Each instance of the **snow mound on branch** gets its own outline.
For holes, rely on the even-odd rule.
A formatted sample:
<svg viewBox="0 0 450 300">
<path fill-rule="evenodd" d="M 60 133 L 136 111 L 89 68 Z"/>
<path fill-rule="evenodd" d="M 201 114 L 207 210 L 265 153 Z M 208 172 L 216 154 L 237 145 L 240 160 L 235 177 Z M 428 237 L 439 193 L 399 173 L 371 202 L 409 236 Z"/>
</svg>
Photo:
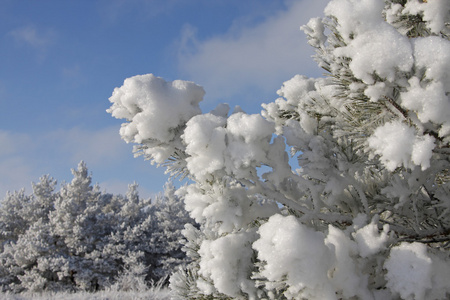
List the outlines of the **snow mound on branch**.
<svg viewBox="0 0 450 300">
<path fill-rule="evenodd" d="M 166 144 L 174 140 L 177 136 L 177 128 L 184 125 L 192 117 L 201 113 L 198 103 L 202 100 L 205 93 L 203 88 L 192 82 L 177 80 L 171 82 L 167 82 L 163 79 L 152 74 L 133 76 L 125 80 L 123 85 L 119 88 L 115 88 L 112 95 L 109 99 L 113 104 L 107 112 L 111 113 L 113 117 L 126 119 L 128 123 L 123 123 L 120 131 L 121 137 L 127 142 L 141 143 L 156 142 L 159 144 Z M 158 163 L 163 163 L 171 153 L 166 153 L 160 152 L 149 153 L 152 158 Z"/>
<path fill-rule="evenodd" d="M 332 0 L 326 7 L 324 11 L 325 15 L 331 15 L 336 17 L 339 21 L 338 29 L 346 42 L 350 40 L 353 34 L 369 30 L 383 22 L 382 15 L 382 11 L 384 7 L 383 1 L 373 0 Z"/>
<path fill-rule="evenodd" d="M 432 80 L 441 81 L 446 88 L 446 92 L 450 92 L 450 41 L 434 36 L 419 38 L 412 40 L 413 45 L 415 62 L 418 68 L 422 68 L 426 70 L 425 74 L 427 78 Z"/>
<path fill-rule="evenodd" d="M 356 231 L 354 237 L 357 243 L 359 250 L 359 254 L 363 257 L 367 257 L 371 256 L 384 249 L 389 237 L 388 238 L 389 225 L 385 224 L 382 232 L 379 232 L 377 224 L 377 220 L 375 219 L 371 223 Z"/>
<path fill-rule="evenodd" d="M 349 0 L 334 0 L 325 8 L 325 13 L 331 15 L 336 16 L 339 21 L 339 27 L 347 45 L 344 47 L 338 47 L 334 51 L 337 56 L 347 57 L 351 58 L 350 67 L 356 77 L 368 84 L 374 84 L 373 73 L 391 82 L 395 80 L 397 71 L 409 71 L 413 65 L 412 47 L 407 37 L 403 36 L 393 27 L 385 22 L 382 17 L 382 11 L 384 7 L 383 1 L 373 0 L 365 0 L 361 1 Z"/>
<path fill-rule="evenodd" d="M 255 294 L 256 290 L 253 281 L 247 279 L 251 268 L 252 249 L 246 246 L 253 238 L 254 233 L 250 232 L 246 233 L 241 233 L 229 234 L 214 240 L 205 240 L 200 247 L 199 253 L 202 258 L 200 262 L 200 269 L 199 273 L 207 278 L 211 278 L 215 287 L 219 292 L 224 293 L 233 297 L 237 297 L 242 296 L 241 290 L 248 294 L 251 299 L 255 299 Z M 197 283 L 198 287 L 206 294 L 211 294 L 213 290 L 209 283 L 200 279 Z"/>
<path fill-rule="evenodd" d="M 446 96 L 445 88 L 442 82 L 431 82 L 427 87 L 421 87 L 418 77 L 413 77 L 409 81 L 410 85 L 408 91 L 401 94 L 402 100 L 402 105 L 408 109 L 416 111 L 418 117 L 421 122 L 426 123 L 431 121 L 442 124 L 450 123 L 450 102 L 448 96 Z"/>
<path fill-rule="evenodd" d="M 278 214 L 271 217 L 268 221 L 259 228 L 260 239 L 253 243 L 253 247 L 258 253 L 258 258 L 262 261 L 267 263 L 264 267 L 260 274 L 272 282 L 281 281 L 285 281 L 289 287 L 285 295 L 290 299 L 290 297 L 312 299 L 336 299 L 334 290 L 330 284 L 327 275 L 328 270 L 332 263 L 330 252 L 329 248 L 324 244 L 324 235 L 309 228 L 302 224 L 293 216 L 289 216 L 285 217 Z"/>
<path fill-rule="evenodd" d="M 185 188 L 186 193 L 185 198 L 186 209 L 190 212 L 191 216 L 199 223 L 209 220 L 212 224 L 216 224 L 216 229 L 219 234 L 225 234 L 246 226 L 258 217 L 268 217 L 279 211 L 277 205 L 273 202 L 256 202 L 252 199 L 248 197 L 247 192 L 238 182 L 230 182 L 224 187 L 215 187 L 209 193 L 205 193 L 203 189 L 190 185 Z"/>
<path fill-rule="evenodd" d="M 430 161 L 435 144 L 435 140 L 432 136 L 426 135 L 420 136 L 416 136 L 415 130 L 409 126 L 399 121 L 393 121 L 377 128 L 372 136 L 368 140 L 369 147 L 373 149 L 376 154 L 380 155 L 381 161 L 389 171 L 393 171 L 398 167 L 403 166 L 407 168 L 411 168 L 415 165 L 420 165 L 424 171 L 426 169 L 430 166 Z"/>
<path fill-rule="evenodd" d="M 387 281 L 387 285 L 393 293 L 398 293 L 402 299 L 446 299 L 450 293 L 450 288 L 448 285 L 448 279 L 450 275 L 450 263 L 447 256 L 443 257 L 427 252 L 427 246 L 421 243 L 416 242 L 410 243 L 404 242 L 399 245 L 392 248 L 388 259 L 384 262 L 384 267 L 387 271 L 385 277 Z"/>
<path fill-rule="evenodd" d="M 337 228 L 329 225 L 328 230 L 328 234 L 325 240 L 327 246 L 334 251 L 336 257 L 333 266 L 333 270 L 329 272 L 333 286 L 342 291 L 342 295 L 345 299 L 349 299 L 355 296 L 359 296 L 360 299 L 370 299 L 368 290 L 367 289 L 367 275 L 362 275 L 357 268 L 354 257 L 356 256 L 358 248 L 356 243 L 349 238 L 344 232 Z"/>
<path fill-rule="evenodd" d="M 432 269 L 432 260 L 427 254 L 426 246 L 419 243 L 403 243 L 398 246 L 392 248 L 390 252 L 390 256 L 384 265 L 387 270 L 386 278 L 388 281 L 387 286 L 393 291 L 400 294 L 403 299 L 425 299 L 426 290 L 432 287 L 431 281 Z"/>
<path fill-rule="evenodd" d="M 410 1 L 406 3 L 404 12 L 412 14 L 423 14 L 423 20 L 427 22 L 430 29 L 432 33 L 438 34 L 444 29 L 445 25 L 448 21 L 450 10 L 450 1 L 446 0 L 433 0 L 422 3 L 416 0 L 414 1 Z"/>
<path fill-rule="evenodd" d="M 211 180 L 213 175 L 223 176 L 226 169 L 228 174 L 232 173 L 241 178 L 250 178 L 248 173 L 261 165 L 261 163 L 266 162 L 272 136 L 275 129 L 273 124 L 264 119 L 259 115 L 248 115 L 241 112 L 233 114 L 227 118 L 215 115 L 211 113 L 197 116 L 188 121 L 184 133 L 181 137 L 186 145 L 186 153 L 190 155 L 186 160 L 189 171 L 197 180 L 201 181 L 206 179 Z"/>
<path fill-rule="evenodd" d="M 187 145 L 186 152 L 192 156 L 186 159 L 188 169 L 199 178 L 204 178 L 205 176 L 223 168 L 225 163 L 224 152 L 226 147 L 225 140 L 226 131 L 223 127 L 226 123 L 226 119 L 222 117 L 211 114 L 206 114 L 193 117 L 187 124 L 187 126 L 182 137 Z"/>
</svg>

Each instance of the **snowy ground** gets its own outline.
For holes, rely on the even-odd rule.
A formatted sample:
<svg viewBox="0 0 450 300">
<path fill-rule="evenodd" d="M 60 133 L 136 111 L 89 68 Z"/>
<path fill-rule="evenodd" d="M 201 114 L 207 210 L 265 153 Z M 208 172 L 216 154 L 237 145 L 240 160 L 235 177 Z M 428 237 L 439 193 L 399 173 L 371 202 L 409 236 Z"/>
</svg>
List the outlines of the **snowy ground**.
<svg viewBox="0 0 450 300">
<path fill-rule="evenodd" d="M 74 293 L 34 293 L 14 294 L 10 294 L 0 293 L 0 299 L 15 300 L 27 300 L 31 299 L 36 300 L 77 300 L 81 299 L 86 300 L 140 300 L 138 299 L 147 300 L 170 300 L 170 291 L 167 289 L 151 289 L 144 292 L 137 291 L 135 292 L 126 292 L 108 291 L 104 291 L 96 293 L 91 293 L 83 292 L 72 294 Z"/>
</svg>

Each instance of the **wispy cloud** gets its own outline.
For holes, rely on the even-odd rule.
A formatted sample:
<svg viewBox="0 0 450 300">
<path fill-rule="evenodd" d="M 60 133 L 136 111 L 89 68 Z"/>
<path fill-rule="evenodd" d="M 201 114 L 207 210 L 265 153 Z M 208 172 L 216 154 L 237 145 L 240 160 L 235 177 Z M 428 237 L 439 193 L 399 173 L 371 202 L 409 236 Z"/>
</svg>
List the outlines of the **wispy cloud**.
<svg viewBox="0 0 450 300">
<path fill-rule="evenodd" d="M 37 179 L 33 177 L 31 166 L 27 162 L 24 153 L 28 149 L 32 150 L 31 141 L 31 137 L 25 134 L 15 134 L 0 129 L 0 200 L 6 193 L 6 191 L 18 190 L 24 187 L 30 187 L 30 181 Z M 25 185 L 22 183 L 28 183 Z"/>
<path fill-rule="evenodd" d="M 70 168 L 75 168 L 79 161 L 83 160 L 87 162 L 89 168 L 96 169 L 118 169 L 130 155 L 130 147 L 121 141 L 116 126 L 97 130 L 84 130 L 77 128 L 62 130 L 32 135 L 0 130 L 0 200 L 6 192 L 20 189 L 24 187 L 30 192 L 30 182 L 38 180 L 41 175 L 49 174 L 62 181 L 61 174 L 70 174 Z M 120 178 L 120 173 L 116 174 Z M 121 192 L 126 193 L 126 189 Z"/>
<path fill-rule="evenodd" d="M 12 156 L 5 159 L 0 159 L 0 201 L 5 196 L 8 191 L 12 192 L 25 188 L 28 193 L 31 189 L 31 182 L 37 181 L 38 177 L 34 176 L 33 171 L 31 167 L 23 157 L 17 156 Z"/>
<path fill-rule="evenodd" d="M 55 42 L 56 36 L 56 32 L 51 29 L 39 29 L 34 25 L 27 25 L 29 26 L 20 27 L 13 30 L 8 33 L 14 39 L 16 43 L 27 46 L 31 47 L 38 52 L 39 59 L 43 59 L 48 48 Z"/>
<path fill-rule="evenodd" d="M 246 25 L 239 26 L 239 22 L 235 22 L 227 34 L 205 40 L 199 40 L 196 36 L 196 29 L 188 25 L 183 29 L 179 47 L 179 67 L 182 73 L 205 87 L 208 95 L 213 98 L 224 98 L 239 94 L 250 87 L 266 92 L 276 91 L 280 86 L 282 82 L 299 73 L 307 75 L 316 75 L 320 72 L 311 58 L 313 51 L 307 43 L 304 34 L 298 29 L 301 25 L 306 24 L 311 17 L 321 16 L 327 0 L 301 0 L 299 1 L 288 1 L 286 10 L 279 11 L 271 17 L 267 18 L 261 23 L 252 26 Z"/>
<path fill-rule="evenodd" d="M 51 132 L 44 137 L 48 142 L 54 145 L 56 154 L 60 155 L 63 154 L 65 158 L 75 164 L 82 160 L 88 160 L 89 165 L 93 167 L 98 166 L 107 165 L 125 156 L 129 153 L 129 150 L 125 143 L 121 140 L 116 127 L 110 127 L 97 130 L 85 130 L 78 128 L 59 130 Z"/>
<path fill-rule="evenodd" d="M 72 180 L 70 169 L 75 168 L 80 161 L 84 159 L 93 175 L 93 183 L 99 182 L 102 191 L 115 194 L 126 194 L 129 184 L 147 178 L 148 182 L 140 182 L 139 191 L 141 197 L 145 198 L 154 197 L 161 190 L 166 179 L 161 176 L 162 170 L 156 170 L 141 159 L 132 158 L 130 145 L 127 145 L 120 139 L 117 126 L 96 130 L 85 130 L 78 128 L 56 130 L 51 132 L 32 135 L 0 130 L 0 202 L 8 191 L 12 192 L 25 188 L 27 194 L 31 193 L 31 182 L 38 182 L 40 177 L 45 174 L 49 174 L 60 182 Z M 158 186 L 154 187 L 150 182 L 159 182 Z"/>
<path fill-rule="evenodd" d="M 128 16 L 128 14 L 132 13 L 133 17 L 137 17 L 143 20 L 153 17 L 160 14 L 170 12 L 172 8 L 180 2 L 180 0 L 167 0 L 163 1 L 153 0 L 110 0 L 105 2 L 101 12 L 104 18 L 110 22 L 114 22 L 124 17 Z"/>
</svg>

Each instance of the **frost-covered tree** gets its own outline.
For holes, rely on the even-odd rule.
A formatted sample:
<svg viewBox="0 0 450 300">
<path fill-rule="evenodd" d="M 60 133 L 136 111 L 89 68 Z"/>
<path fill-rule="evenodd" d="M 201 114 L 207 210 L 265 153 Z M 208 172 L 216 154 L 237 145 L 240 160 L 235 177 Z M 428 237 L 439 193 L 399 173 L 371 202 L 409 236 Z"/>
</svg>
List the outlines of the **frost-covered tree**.
<svg viewBox="0 0 450 300">
<path fill-rule="evenodd" d="M 308 78 L 298 75 L 284 83 L 275 102 L 263 105 L 262 115 L 248 115 L 237 107 L 230 115 L 228 105 L 222 104 L 209 113 L 202 113 L 199 108 L 204 92 L 200 86 L 180 80 L 169 82 L 150 74 L 125 79 L 123 86 L 114 90 L 109 111 L 114 117 L 126 119 L 119 132 L 125 141 L 136 143 L 135 152 L 155 164 L 167 166 L 167 173 L 189 177 L 194 182 L 177 192 L 184 195 L 187 210 L 201 227 L 186 226 L 184 234 L 187 239 L 185 250 L 194 262 L 171 277 L 171 285 L 181 298 L 198 299 L 445 299 L 450 296 L 450 260 L 449 256 L 450 232 L 449 150 L 450 132 L 450 2 L 446 0 L 332 0 L 325 9 L 325 17 L 313 19 L 302 28 L 316 52 L 315 59 L 327 73 L 326 78 Z M 300 167 L 295 170 L 289 163 L 286 143 L 291 155 L 297 157 Z"/>
<path fill-rule="evenodd" d="M 1 249 L 0 254 L 1 263 L 0 266 L 0 284 L 3 290 L 20 290 L 21 286 L 20 281 L 17 276 L 23 274 L 21 266 L 17 265 L 12 254 L 15 254 L 16 248 L 11 245 L 24 243 L 20 241 L 22 236 L 27 235 L 28 231 L 34 231 L 38 224 L 49 223 L 48 214 L 53 208 L 53 204 L 56 198 L 56 193 L 54 193 L 56 181 L 48 176 L 42 176 L 39 183 L 32 183 L 33 193 L 31 196 L 25 195 L 24 189 L 17 192 L 7 194 L 5 198 L 0 204 Z M 33 256 L 29 251 L 26 255 Z"/>
<path fill-rule="evenodd" d="M 101 193 L 97 185 L 93 185 L 85 163 L 81 162 L 76 170 L 72 170 L 74 177 L 70 183 L 63 183 L 59 191 L 55 193 L 56 181 L 47 176 L 42 176 L 39 183 L 33 185 L 33 195 L 25 195 L 24 191 L 9 193 L 0 205 L 0 226 L 2 230 L 0 260 L 0 283 L 2 290 L 17 292 L 25 290 L 32 291 L 72 291 L 83 290 L 92 291 L 112 286 L 117 290 L 141 289 L 167 276 L 174 271 L 176 266 L 186 264 L 187 258 L 181 250 L 182 229 L 185 223 L 192 223 L 185 210 L 182 201 L 175 194 L 173 186 L 168 186 L 165 194 L 154 201 L 139 198 L 136 184 L 130 185 L 126 196 Z"/>
<path fill-rule="evenodd" d="M 136 193 L 136 185 L 131 185 L 127 195 L 128 199 L 135 199 L 135 202 L 129 201 L 122 211 L 131 210 L 133 214 L 126 213 L 127 217 L 117 224 L 117 228 L 111 236 L 111 240 L 104 252 L 123 261 L 123 269 L 126 274 L 120 275 L 121 280 L 127 280 L 132 273 L 139 276 L 146 282 L 156 282 L 167 279 L 177 266 L 185 265 L 188 260 L 185 254 L 181 249 L 183 237 L 181 233 L 185 224 L 192 224 L 193 220 L 189 216 L 180 197 L 176 196 L 174 186 L 168 182 L 164 189 L 164 195 L 158 195 L 155 200 L 151 202 L 140 200 Z"/>
<path fill-rule="evenodd" d="M 184 203 L 180 197 L 176 195 L 176 190 L 174 185 L 169 181 L 164 187 L 164 194 L 156 198 L 154 204 L 157 208 L 153 214 L 157 225 L 152 233 L 150 241 L 154 255 L 153 256 L 155 260 L 153 271 L 153 278 L 164 278 L 168 279 L 174 269 L 178 266 L 184 266 L 188 260 L 185 253 L 182 249 L 184 240 L 181 231 L 187 223 L 194 227 L 194 223 L 187 212 L 184 207 Z"/>
<path fill-rule="evenodd" d="M 48 222 L 48 214 L 52 207 L 56 196 L 54 192 L 56 184 L 55 180 L 48 176 L 41 176 L 39 183 L 32 183 L 33 192 L 32 196 L 25 195 L 25 189 L 12 193 L 8 192 L 5 198 L 0 203 L 0 235 L 1 233 L 0 240 L 1 241 L 0 250 L 9 241 L 17 240 L 18 236 L 22 234 L 34 223 L 38 220 L 41 219 Z"/>
</svg>

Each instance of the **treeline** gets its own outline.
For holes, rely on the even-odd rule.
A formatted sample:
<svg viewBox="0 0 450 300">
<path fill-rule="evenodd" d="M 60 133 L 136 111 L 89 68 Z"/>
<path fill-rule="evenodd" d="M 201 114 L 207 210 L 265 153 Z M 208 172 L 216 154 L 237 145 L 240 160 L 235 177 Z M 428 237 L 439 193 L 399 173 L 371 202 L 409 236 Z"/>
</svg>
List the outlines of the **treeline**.
<svg viewBox="0 0 450 300">
<path fill-rule="evenodd" d="M 101 192 L 98 185 L 92 185 L 92 180 L 85 163 L 81 162 L 76 170 L 72 170 L 73 180 L 69 183 L 63 183 L 57 192 L 57 182 L 48 175 L 41 177 L 39 183 L 33 183 L 33 194 L 26 195 L 24 190 L 8 193 L 0 204 L 0 285 L 3 292 L 10 291 L 15 293 L 25 291 L 95 291 L 110 287 L 123 290 L 141 288 L 167 278 L 177 266 L 186 263 L 186 256 L 181 249 L 183 236 L 181 232 L 185 224 L 193 222 L 184 209 L 184 204 L 175 194 L 174 185 L 167 184 L 163 195 L 158 196 L 154 199 L 143 199 L 139 197 L 136 184 L 130 185 L 126 195 L 114 195 Z"/>
</svg>

